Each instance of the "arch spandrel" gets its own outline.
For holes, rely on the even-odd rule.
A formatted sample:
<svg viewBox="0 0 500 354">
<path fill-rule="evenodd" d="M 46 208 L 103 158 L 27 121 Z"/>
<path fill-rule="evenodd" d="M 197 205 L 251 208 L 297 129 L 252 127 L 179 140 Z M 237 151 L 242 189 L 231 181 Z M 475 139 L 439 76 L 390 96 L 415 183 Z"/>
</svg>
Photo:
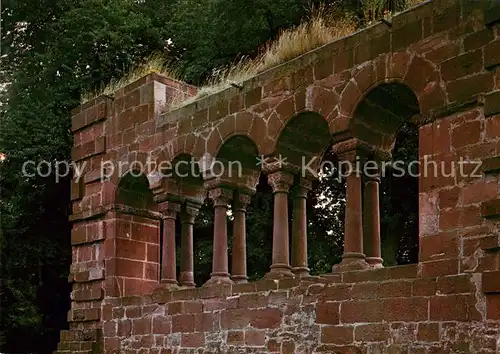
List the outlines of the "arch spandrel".
<svg viewBox="0 0 500 354">
<path fill-rule="evenodd" d="M 306 111 L 298 114 L 289 119 L 279 132 L 277 136 L 276 143 L 273 152 L 274 156 L 281 159 L 285 158 L 287 163 L 297 166 L 301 166 L 304 162 L 316 157 L 323 155 L 331 141 L 331 137 L 327 121 L 323 116 L 316 112 Z"/>
<path fill-rule="evenodd" d="M 156 211 L 157 206 L 153 199 L 153 193 L 150 187 L 150 182 L 145 174 L 138 170 L 129 170 L 120 178 L 115 189 L 115 198 L 114 203 L 138 209 L 150 210 L 151 211 Z"/>
<path fill-rule="evenodd" d="M 213 160 L 214 164 L 212 168 L 211 172 L 215 174 L 220 182 L 225 183 L 247 189 L 252 190 L 254 189 L 260 175 L 261 167 L 258 163 L 259 151 L 257 146 L 251 138 L 244 134 L 231 134 L 224 142 L 216 153 Z"/>
<path fill-rule="evenodd" d="M 432 110 L 437 108 L 446 104 L 446 95 L 443 89 L 444 85 L 439 74 L 439 72 L 434 64 L 418 55 L 411 54 L 407 52 L 396 52 L 398 53 L 385 54 L 378 57 L 371 62 L 373 64 L 367 64 L 357 71 L 345 86 L 341 92 L 337 115 L 329 119 L 329 123 L 332 128 L 345 128 L 345 124 L 334 124 L 333 121 L 339 117 L 348 117 L 350 121 L 349 128 L 351 128 L 352 121 L 355 111 L 362 100 L 376 87 L 383 84 L 395 83 L 404 84 L 413 91 L 418 100 L 420 113 L 423 117 L 430 115 Z"/>
<path fill-rule="evenodd" d="M 358 139 L 368 144 L 377 150 L 385 151 L 387 152 L 392 150 L 396 134 L 402 124 L 406 121 L 410 121 L 413 116 L 420 113 L 420 109 L 418 99 L 412 89 L 403 83 L 391 82 L 389 83 L 381 83 L 370 90 L 357 105 L 352 118 L 349 129 L 352 135 Z"/>
</svg>

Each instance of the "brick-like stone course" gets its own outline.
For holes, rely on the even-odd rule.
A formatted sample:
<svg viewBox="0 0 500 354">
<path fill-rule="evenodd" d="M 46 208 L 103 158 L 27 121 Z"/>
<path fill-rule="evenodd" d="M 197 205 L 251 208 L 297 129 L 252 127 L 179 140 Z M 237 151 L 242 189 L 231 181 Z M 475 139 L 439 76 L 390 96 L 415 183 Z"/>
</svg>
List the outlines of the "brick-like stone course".
<svg viewBox="0 0 500 354">
<path fill-rule="evenodd" d="M 495 2 L 434 0 L 394 17 L 391 28 L 381 23 L 324 46 L 255 77 L 240 90 L 234 87 L 170 112 L 163 109 L 174 100 L 196 94 L 196 88 L 152 73 L 109 96 L 98 97 L 72 111 L 72 129 L 74 137 L 72 156 L 82 174 L 71 183 L 72 261 L 70 281 L 73 285 L 69 332 L 62 332 L 58 352 L 109 353 L 321 353 L 498 353 L 500 297 L 497 284 L 500 267 L 500 246 L 498 219 L 500 215 L 500 108 L 499 103 L 500 77 L 500 5 Z M 324 136 L 311 136 L 310 141 L 337 142 L 352 138 L 366 140 L 371 147 L 390 152 L 397 127 L 391 115 L 377 107 L 378 120 L 368 119 L 357 111 L 370 89 L 387 82 L 403 85 L 413 93 L 418 103 L 419 114 L 407 118 L 419 123 L 419 158 L 422 169 L 444 164 L 444 170 L 419 176 L 419 265 L 326 275 L 301 279 L 266 280 L 245 284 L 173 291 L 156 290 L 160 284 L 160 215 L 154 202 L 120 186 L 123 175 L 102 179 L 103 160 L 130 166 L 133 161 L 164 163 L 184 155 L 199 159 L 208 152 L 213 157 L 230 138 L 240 134 L 254 142 L 259 155 L 275 154 L 280 148 L 280 136 L 297 115 L 311 110 L 323 118 Z M 169 182 L 166 186 L 143 176 L 142 182 L 157 191 L 192 197 L 200 192 Z M 446 174 L 453 168 L 462 170 L 453 175 Z"/>
<path fill-rule="evenodd" d="M 341 352 L 371 353 L 374 347 L 389 352 L 398 348 L 407 352 L 418 352 L 423 348 L 441 347 L 444 352 L 452 352 L 457 348 L 470 353 L 494 353 L 497 349 L 496 339 L 500 336 L 498 324 L 486 321 L 500 316 L 497 298 L 498 290 L 493 281 L 496 272 L 483 273 L 483 287 L 477 280 L 477 274 L 424 278 L 411 272 L 412 265 L 387 269 L 394 274 L 399 272 L 401 277 L 382 281 L 375 271 L 352 272 L 349 282 L 326 280 L 319 285 L 305 280 L 296 285 L 279 290 L 272 284 L 260 283 L 261 291 L 249 288 L 247 293 L 236 285 L 232 295 L 225 297 L 209 297 L 201 291 L 191 292 L 189 299 L 158 304 L 149 297 L 113 300 L 113 311 L 116 315 L 104 322 L 105 336 L 111 346 L 104 346 L 107 353 L 140 353 L 145 351 L 182 353 L 193 347 L 202 353 L 263 352 L 293 353 Z M 283 300 L 273 304 L 265 300 L 279 297 Z M 166 290 L 158 290 L 156 294 L 175 294 Z M 371 290 L 370 296 L 359 289 Z M 483 292 L 490 294 L 486 300 Z"/>
</svg>

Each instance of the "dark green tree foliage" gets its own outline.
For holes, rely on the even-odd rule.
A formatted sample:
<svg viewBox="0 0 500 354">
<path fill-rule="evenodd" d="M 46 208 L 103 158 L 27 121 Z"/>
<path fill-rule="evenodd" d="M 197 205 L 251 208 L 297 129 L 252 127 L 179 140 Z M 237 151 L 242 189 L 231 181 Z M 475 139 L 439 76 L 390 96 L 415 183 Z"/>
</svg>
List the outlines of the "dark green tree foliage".
<svg viewBox="0 0 500 354">
<path fill-rule="evenodd" d="M 308 14 L 310 2 L 306 0 L 141 0 L 7 0 L 2 2 L 2 50 L 0 78 L 9 84 L 0 94 L 0 152 L 7 153 L 8 159 L 0 165 L 1 271 L 2 275 L 0 341 L 2 352 L 47 353 L 55 349 L 59 330 L 64 327 L 70 292 L 67 279 L 71 258 L 69 212 L 69 176 L 56 181 L 54 171 L 46 177 L 23 175 L 22 168 L 25 161 L 69 161 L 72 144 L 70 110 L 79 105 L 81 90 L 95 88 L 121 76 L 127 69 L 155 51 L 167 50 L 172 60 L 177 63 L 188 82 L 198 84 L 210 76 L 216 68 L 227 65 L 243 55 L 255 55 L 261 46 L 278 35 L 280 30 L 298 23 Z M 342 248 L 344 187 L 332 178 L 324 178 L 308 199 L 309 229 L 309 259 L 313 274 L 327 272 L 340 258 Z M 247 212 L 247 242 L 249 279 L 257 279 L 267 272 L 271 263 L 273 199 L 270 188 L 262 180 Z M 403 235 L 416 223 L 415 192 L 409 199 L 405 182 L 396 188 L 393 181 L 390 193 L 384 186 L 383 225 L 391 230 L 389 239 L 398 240 L 389 252 L 398 255 L 395 261 L 406 262 L 415 260 L 415 242 Z M 195 264 L 197 284 L 202 284 L 211 273 L 213 212 L 208 204 L 201 211 L 195 226 Z M 313 6 L 328 3 L 363 18 L 363 6 L 360 0 L 341 1 L 315 0 Z M 339 204 L 339 208 L 313 208 L 321 194 Z M 405 156 L 410 157 L 414 148 L 411 134 L 400 140 Z M 400 216 L 393 210 L 387 211 L 388 205 L 399 205 Z"/>
<path fill-rule="evenodd" d="M 213 69 L 218 68 L 234 61 L 238 55 L 255 55 L 258 49 L 263 43 L 276 37 L 280 29 L 287 28 L 298 23 L 305 14 L 307 1 L 301 0 L 234 0 L 230 1 L 218 0 L 178 0 L 174 6 L 170 23 L 174 45 L 173 54 L 178 59 L 178 63 L 187 80 L 198 84 L 211 75 Z"/>
<path fill-rule="evenodd" d="M 381 179 L 380 192 L 381 208 L 382 254 L 385 266 L 390 265 L 416 263 L 418 259 L 418 207 L 419 203 L 418 196 L 418 176 L 418 166 L 409 164 L 418 160 L 418 128 L 410 123 L 405 123 L 400 129 L 396 139 L 392 160 L 399 161 L 399 169 L 389 167 Z M 403 175 L 401 168 L 405 171 Z"/>
<path fill-rule="evenodd" d="M 6 3 L 2 15 L 5 36 L 2 40 L 7 51 L 2 64 L 4 76 L 11 83 L 3 99 L 0 136 L 0 150 L 8 155 L 8 160 L 0 164 L 2 236 L 2 304 L 1 329 L 5 342 L 3 352 L 51 352 L 54 348 L 60 328 L 64 325 L 69 303 L 69 289 L 67 277 L 71 261 L 70 228 L 67 218 L 69 210 L 69 176 L 56 181 L 52 163 L 52 173 L 48 173 L 48 165 L 42 172 L 46 177 L 24 175 L 22 168 L 25 161 L 42 162 L 69 161 L 72 142 L 70 116 L 70 109 L 78 105 L 82 87 L 94 87 L 120 75 L 131 65 L 152 52 L 163 48 L 162 32 L 153 27 L 149 18 L 143 15 L 133 1 L 103 0 L 78 1 L 27 1 Z M 21 30 L 15 28 L 22 22 Z"/>
<path fill-rule="evenodd" d="M 212 250 L 214 212 L 213 205 L 208 198 L 200 209 L 197 218 L 195 219 L 194 232 L 194 259 L 195 279 L 195 283 L 199 286 L 203 285 L 210 277 L 210 274 L 212 270 L 212 264 L 213 248 Z M 178 243 L 179 246 L 182 243 Z"/>
<path fill-rule="evenodd" d="M 256 193 L 253 197 L 247 209 L 247 263 L 249 280 L 256 280 L 262 278 L 263 275 L 269 271 L 269 267 L 271 263 L 272 247 L 273 213 L 273 199 L 272 188 L 268 185 L 266 176 L 262 176 L 258 185 Z"/>
<path fill-rule="evenodd" d="M 308 225 L 308 260 L 311 273 L 317 275 L 331 272 L 333 264 L 340 262 L 343 248 L 344 223 L 345 211 L 345 182 L 339 174 L 338 169 L 331 166 L 336 166 L 337 159 L 328 152 L 324 158 L 324 162 L 322 170 L 324 176 L 316 181 L 313 185 L 313 189 L 310 193 L 307 201 Z M 328 161 L 332 162 L 332 164 L 326 163 Z"/>
</svg>

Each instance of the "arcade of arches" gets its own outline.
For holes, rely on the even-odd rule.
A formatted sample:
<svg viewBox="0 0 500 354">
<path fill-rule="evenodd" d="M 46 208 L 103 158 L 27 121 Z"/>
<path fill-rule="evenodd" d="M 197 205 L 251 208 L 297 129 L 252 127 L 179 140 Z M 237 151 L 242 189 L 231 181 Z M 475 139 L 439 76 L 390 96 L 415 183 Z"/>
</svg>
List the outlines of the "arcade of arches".
<svg viewBox="0 0 500 354">
<path fill-rule="evenodd" d="M 74 136 L 73 159 L 85 172 L 73 180 L 71 197 L 73 258 L 69 280 L 73 287 L 69 330 L 62 332 L 58 353 L 412 353 L 497 353 L 500 349 L 500 196 L 500 27 L 500 7 L 497 2 L 433 0 L 394 17 L 390 25 L 380 23 L 315 50 L 245 82 L 241 88 L 233 87 L 171 111 L 163 110 L 176 94 L 191 95 L 197 88 L 153 73 L 117 91 L 113 97 L 102 96 L 73 111 L 72 128 Z M 387 200 L 381 187 L 382 166 L 393 159 L 399 130 L 410 123 L 418 126 L 418 160 L 439 169 L 418 176 L 418 263 L 384 268 L 381 250 L 381 201 Z M 311 277 L 308 260 L 308 218 L 306 198 L 315 181 L 324 156 L 333 155 L 345 180 L 345 213 L 342 260 L 326 274 Z M 259 182 L 266 180 L 273 192 L 272 254 L 265 278 L 249 282 L 246 211 Z M 212 267 L 210 277 L 200 288 L 195 286 L 196 271 L 194 222 L 204 201 L 208 199 L 213 210 Z M 228 212 L 234 220 L 228 230 Z"/>
<path fill-rule="evenodd" d="M 382 166 L 381 162 L 389 160 L 398 128 L 417 114 L 419 110 L 417 98 L 407 86 L 397 83 L 382 83 L 372 89 L 360 103 L 354 114 L 352 136 L 335 143 L 336 137 L 330 135 L 327 121 L 319 113 L 303 112 L 290 119 L 280 131 L 273 156 L 260 157 L 256 144 L 246 135 L 234 135 L 225 140 L 212 160 L 202 159 L 206 170 L 201 172 L 199 163 L 189 155 L 178 157 L 164 170 L 153 171 L 165 176 L 153 189 L 160 213 L 164 216 L 161 280 L 166 286 L 194 287 L 193 236 L 192 224 L 206 195 L 213 201 L 214 214 L 213 267 L 210 280 L 205 285 L 232 281 L 239 283 L 247 281 L 245 212 L 253 194 L 261 172 L 265 174 L 274 194 L 272 262 L 267 278 L 298 277 L 309 276 L 307 256 L 307 221 L 306 198 L 318 173 L 321 157 L 329 147 L 337 158 L 349 162 L 346 166 L 354 171 L 344 171 L 347 183 L 345 233 L 345 246 L 342 263 L 333 267 L 333 271 L 382 267 L 380 228 L 379 191 L 380 175 L 372 168 Z M 227 209 L 231 204 L 234 215 L 231 266 L 232 274 L 229 273 L 228 250 Z M 180 279 L 176 280 L 176 216 L 181 218 L 181 250 Z M 289 213 L 293 215 L 291 231 L 291 254 L 289 254 Z M 293 199 L 292 210 L 288 210 L 288 198 Z M 172 189 L 172 185 L 176 185 L 174 193 L 165 192 Z M 372 166 L 371 170 L 363 167 L 365 163 Z"/>
</svg>

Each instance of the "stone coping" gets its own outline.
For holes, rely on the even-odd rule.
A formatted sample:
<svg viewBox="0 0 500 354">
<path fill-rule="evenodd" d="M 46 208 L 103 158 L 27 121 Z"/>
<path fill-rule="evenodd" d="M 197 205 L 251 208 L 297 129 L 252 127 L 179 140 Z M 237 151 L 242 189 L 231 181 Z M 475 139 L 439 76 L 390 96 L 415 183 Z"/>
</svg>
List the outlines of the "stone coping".
<svg viewBox="0 0 500 354">
<path fill-rule="evenodd" d="M 393 281 L 419 278 L 419 264 L 406 265 L 364 270 L 350 271 L 341 273 L 329 274 L 299 278 L 284 278 L 279 280 L 263 279 L 253 282 L 238 284 L 222 284 L 214 286 L 178 289 L 173 289 L 163 288 L 161 285 L 150 294 L 146 295 L 136 295 L 105 299 L 105 304 L 116 306 L 143 305 L 157 303 L 167 303 L 173 301 L 205 299 L 221 297 L 228 297 L 248 293 L 254 293 L 262 291 L 285 290 L 297 287 L 305 287 L 309 293 L 314 290 L 309 289 L 317 287 L 319 292 L 328 284 L 349 284 L 361 282 Z"/>
<path fill-rule="evenodd" d="M 394 31 L 408 24 L 422 19 L 425 14 L 433 14 L 433 10 L 441 5 L 446 8 L 452 6 L 444 1 L 434 0 L 429 0 L 404 11 L 393 17 L 389 26 L 381 21 L 343 37 L 307 52 L 295 58 L 271 68 L 239 84 L 241 88 L 230 87 L 216 93 L 206 96 L 200 98 L 195 101 L 162 114 L 158 117 L 157 128 L 167 124 L 171 124 L 180 119 L 192 115 L 201 110 L 206 109 L 222 101 L 228 101 L 232 98 L 240 94 L 249 92 L 265 83 L 295 71 L 308 67 L 324 58 L 331 56 L 335 56 L 340 53 L 353 49 L 360 43 L 370 41 L 371 38 L 375 38 Z"/>
</svg>

